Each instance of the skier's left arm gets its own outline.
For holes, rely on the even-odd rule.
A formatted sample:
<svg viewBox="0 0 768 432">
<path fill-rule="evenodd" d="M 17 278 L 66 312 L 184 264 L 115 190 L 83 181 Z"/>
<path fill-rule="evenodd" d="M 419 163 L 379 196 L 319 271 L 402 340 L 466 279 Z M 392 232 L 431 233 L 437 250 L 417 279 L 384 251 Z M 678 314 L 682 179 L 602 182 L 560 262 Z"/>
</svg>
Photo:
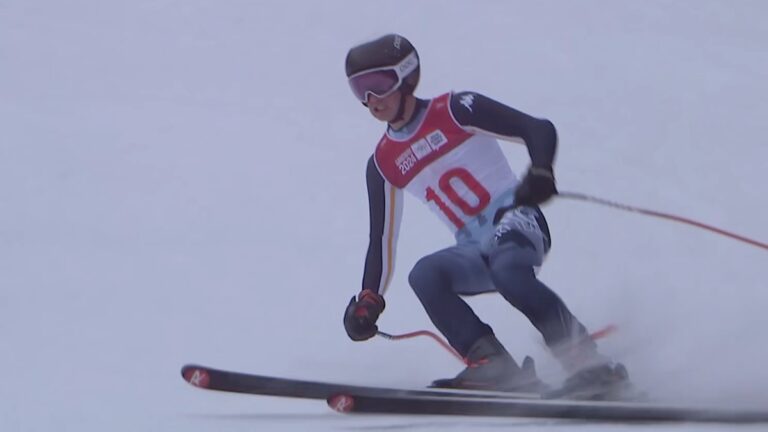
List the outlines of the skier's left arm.
<svg viewBox="0 0 768 432">
<path fill-rule="evenodd" d="M 366 180 L 368 192 L 370 228 L 369 243 L 366 254 L 361 293 L 351 298 L 344 315 L 344 325 L 348 335 L 352 340 L 361 341 L 373 338 L 378 330 L 376 322 L 385 307 L 384 294 L 390 282 L 394 270 L 395 252 L 402 211 L 402 191 L 386 181 L 378 169 L 373 156 L 368 159 L 366 171 Z"/>
<path fill-rule="evenodd" d="M 480 94 L 472 92 L 459 92 L 451 96 L 451 110 L 457 122 L 470 132 L 488 134 L 507 141 L 522 142 L 526 145 L 531 161 L 531 166 L 522 182 L 518 187 L 515 196 L 515 205 L 537 205 L 547 200 L 553 195 L 557 193 L 554 182 L 553 165 L 558 143 L 557 131 L 552 122 L 548 120 L 534 117 Z"/>
</svg>

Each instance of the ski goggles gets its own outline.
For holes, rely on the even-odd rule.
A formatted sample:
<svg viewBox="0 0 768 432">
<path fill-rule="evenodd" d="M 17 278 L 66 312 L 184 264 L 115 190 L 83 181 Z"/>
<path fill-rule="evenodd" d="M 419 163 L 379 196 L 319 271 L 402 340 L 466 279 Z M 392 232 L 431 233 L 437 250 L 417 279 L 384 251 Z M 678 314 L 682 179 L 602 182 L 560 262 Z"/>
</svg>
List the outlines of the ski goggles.
<svg viewBox="0 0 768 432">
<path fill-rule="evenodd" d="M 418 58 L 415 51 L 414 51 L 396 65 L 365 70 L 352 75 L 348 79 L 348 81 L 353 93 L 361 102 L 366 103 L 368 98 L 371 94 L 381 98 L 388 96 L 398 89 L 402 83 L 403 79 L 415 70 L 418 66 Z"/>
</svg>

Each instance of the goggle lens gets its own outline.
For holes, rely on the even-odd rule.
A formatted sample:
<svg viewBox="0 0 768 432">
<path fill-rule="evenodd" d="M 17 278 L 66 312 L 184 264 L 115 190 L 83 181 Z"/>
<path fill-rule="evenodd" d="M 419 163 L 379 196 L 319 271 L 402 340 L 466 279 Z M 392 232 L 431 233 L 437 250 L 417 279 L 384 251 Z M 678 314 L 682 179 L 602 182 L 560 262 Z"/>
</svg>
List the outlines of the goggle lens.
<svg viewBox="0 0 768 432">
<path fill-rule="evenodd" d="M 398 75 L 394 69 L 384 69 L 367 72 L 350 77 L 348 81 L 354 95 L 362 102 L 366 103 L 370 93 L 378 97 L 384 97 L 388 95 L 399 86 L 400 82 Z"/>
</svg>

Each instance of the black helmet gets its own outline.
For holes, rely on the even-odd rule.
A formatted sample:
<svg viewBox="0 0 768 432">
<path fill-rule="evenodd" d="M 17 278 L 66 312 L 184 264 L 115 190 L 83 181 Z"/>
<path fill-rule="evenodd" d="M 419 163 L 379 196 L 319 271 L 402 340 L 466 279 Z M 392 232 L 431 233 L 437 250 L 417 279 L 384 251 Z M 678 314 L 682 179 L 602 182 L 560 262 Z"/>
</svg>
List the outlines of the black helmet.
<svg viewBox="0 0 768 432">
<path fill-rule="evenodd" d="M 388 34 L 377 39 L 361 44 L 350 49 L 346 57 L 345 66 L 347 77 L 367 70 L 384 67 L 395 66 L 412 54 L 416 57 L 417 65 L 415 69 L 403 78 L 400 88 L 405 94 L 412 94 L 419 82 L 420 70 L 420 65 L 418 61 L 418 54 L 412 44 L 404 37 L 397 34 Z"/>
</svg>

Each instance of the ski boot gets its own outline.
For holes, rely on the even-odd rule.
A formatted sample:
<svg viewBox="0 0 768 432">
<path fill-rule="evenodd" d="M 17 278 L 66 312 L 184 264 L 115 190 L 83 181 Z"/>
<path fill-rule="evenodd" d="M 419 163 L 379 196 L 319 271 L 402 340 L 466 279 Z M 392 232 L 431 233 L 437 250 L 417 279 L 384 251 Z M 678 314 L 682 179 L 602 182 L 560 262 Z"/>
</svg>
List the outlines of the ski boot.
<svg viewBox="0 0 768 432">
<path fill-rule="evenodd" d="M 493 334 L 483 337 L 474 343 L 466 357 L 468 366 L 454 378 L 440 379 L 433 382 L 430 387 L 515 392 L 532 392 L 541 393 L 550 389 L 536 375 L 534 362 L 532 358 L 526 357 L 520 367 Z"/>
<path fill-rule="evenodd" d="M 552 351 L 571 375 L 559 389 L 546 393 L 545 398 L 561 398 L 587 400 L 639 401 L 644 397 L 634 389 L 625 366 L 598 352 L 594 341 L 587 339 L 582 339 L 574 343 L 558 347 Z"/>
<path fill-rule="evenodd" d="M 642 395 L 635 391 L 630 380 L 627 370 L 622 363 L 607 363 L 602 365 L 590 367 L 577 372 L 567 378 L 561 388 L 550 392 L 545 395 L 546 398 L 562 398 L 584 400 L 619 401 L 637 401 L 643 399 Z"/>
</svg>

